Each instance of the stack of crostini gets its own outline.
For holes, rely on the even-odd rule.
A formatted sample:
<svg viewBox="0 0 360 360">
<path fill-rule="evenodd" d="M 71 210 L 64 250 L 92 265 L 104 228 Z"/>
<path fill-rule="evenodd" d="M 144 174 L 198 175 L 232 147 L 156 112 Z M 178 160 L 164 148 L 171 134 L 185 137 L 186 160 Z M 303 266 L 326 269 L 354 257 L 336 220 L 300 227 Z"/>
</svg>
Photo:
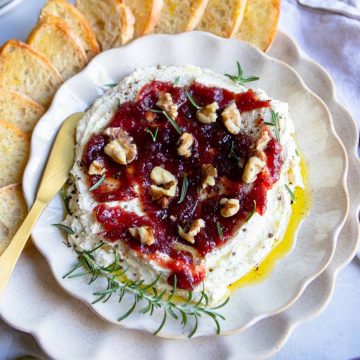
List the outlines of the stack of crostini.
<svg viewBox="0 0 360 360">
<path fill-rule="evenodd" d="M 251 43 L 265 52 L 275 36 L 279 14 L 280 0 L 76 0 L 75 6 L 65 0 L 48 0 L 40 12 L 39 20 L 29 35 L 26 43 L 16 40 L 8 40 L 0 50 L 0 256 L 5 249 L 26 215 L 27 207 L 23 198 L 21 188 L 22 175 L 29 155 L 31 133 L 37 122 L 46 110 L 59 86 L 67 79 L 77 73 L 97 54 L 108 49 L 121 46 L 136 38 L 146 34 L 157 33 L 171 34 L 194 30 L 207 31 L 222 37 L 231 37 Z"/>
</svg>

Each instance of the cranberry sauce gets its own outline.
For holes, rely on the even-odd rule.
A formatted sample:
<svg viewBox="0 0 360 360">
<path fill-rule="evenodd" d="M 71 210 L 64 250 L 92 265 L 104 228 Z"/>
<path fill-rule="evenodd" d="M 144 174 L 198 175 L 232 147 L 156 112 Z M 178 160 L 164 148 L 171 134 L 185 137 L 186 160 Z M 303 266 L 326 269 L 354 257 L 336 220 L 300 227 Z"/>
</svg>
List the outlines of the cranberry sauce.
<svg viewBox="0 0 360 360">
<path fill-rule="evenodd" d="M 99 235 L 110 241 L 121 240 L 140 255 L 153 259 L 173 272 L 167 281 L 172 282 L 175 274 L 179 288 L 189 289 L 204 280 L 205 272 L 198 259 L 203 257 L 211 250 L 225 243 L 253 210 L 255 201 L 257 213 L 263 214 L 266 208 L 266 193 L 278 179 L 281 165 L 281 145 L 272 137 L 266 149 L 268 171 L 263 171 L 252 186 L 246 185 L 241 181 L 243 169 L 239 167 L 239 158 L 243 159 L 245 163 L 251 154 L 256 139 L 244 134 L 232 135 L 226 130 L 221 119 L 221 112 L 234 101 L 241 112 L 270 106 L 270 101 L 260 101 L 252 90 L 238 95 L 220 88 L 207 87 L 194 82 L 189 88 L 176 87 L 169 83 L 153 81 L 142 88 L 135 102 L 122 103 L 111 121 L 108 127 L 120 127 L 133 137 L 138 153 L 137 158 L 127 166 L 118 164 L 104 153 L 104 148 L 109 139 L 104 134 L 93 134 L 82 157 L 86 171 L 94 159 L 105 163 L 106 177 L 102 185 L 93 191 L 94 199 L 100 203 L 95 210 L 96 219 L 104 225 L 104 232 Z M 163 114 L 151 112 L 150 109 L 157 109 L 156 104 L 160 92 L 169 92 L 179 108 L 176 122 L 183 131 L 192 134 L 195 140 L 189 158 L 179 156 L 177 150 L 179 134 Z M 156 166 L 161 166 L 172 173 L 178 179 L 178 192 L 165 209 L 151 199 L 150 191 L 150 172 Z M 211 124 L 203 124 L 197 121 L 195 108 L 188 99 L 186 92 L 190 93 L 198 106 L 204 106 L 216 101 L 219 105 L 217 121 Z M 128 228 L 143 225 L 152 226 L 156 241 L 151 245 L 144 245 L 129 235 Z M 102 202 L 118 200 L 129 200 L 138 196 L 145 216 L 140 216 L 116 207 L 111 208 Z M 195 219 L 204 219 L 205 226 L 196 237 L 195 244 L 189 244 L 178 235 L 178 225 L 187 230 L 189 226 Z M 206 188 L 204 192 L 198 192 L 201 181 L 201 168 L 202 164 L 210 164 L 216 168 L 218 173 L 215 186 Z M 227 218 L 220 216 L 220 201 L 222 197 L 239 199 L 240 209 L 236 215 Z M 189 180 L 185 199 L 179 203 L 184 175 Z M 101 175 L 91 175 L 89 179 L 89 186 L 93 185 L 100 179 Z M 156 141 L 150 135 L 157 130 Z M 194 251 L 186 251 L 186 246 L 192 246 Z M 158 256 L 162 253 L 169 256 Z M 224 191 L 221 195 L 220 188 Z"/>
</svg>

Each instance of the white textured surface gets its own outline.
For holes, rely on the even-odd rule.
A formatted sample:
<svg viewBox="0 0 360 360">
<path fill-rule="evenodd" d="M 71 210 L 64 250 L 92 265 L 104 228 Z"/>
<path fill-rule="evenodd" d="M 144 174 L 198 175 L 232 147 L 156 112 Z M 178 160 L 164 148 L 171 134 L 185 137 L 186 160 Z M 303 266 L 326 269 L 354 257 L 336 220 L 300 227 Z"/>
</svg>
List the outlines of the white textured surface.
<svg viewBox="0 0 360 360">
<path fill-rule="evenodd" d="M 332 300 L 328 309 L 318 318 L 310 323 L 302 325 L 294 334 L 287 345 L 277 357 L 283 359 L 311 359 L 315 358 L 328 359 L 353 358 L 360 354 L 360 343 L 357 338 L 360 331 L 360 317 L 358 309 L 360 308 L 360 297 L 358 284 L 360 277 L 360 269 L 359 262 L 354 260 L 350 266 L 340 275 L 334 298 Z M 34 22 L 39 9 L 43 1 L 39 0 L 24 3 L 22 8 L 4 19 L 0 18 L 0 38 L 1 42 L 10 36 L 25 37 Z M 30 344 L 29 336 L 21 334 L 15 331 L 9 331 L 9 328 L 0 325 L 0 357 L 6 359 L 28 352 L 40 354 L 34 346 Z M 292 22 L 291 26 L 282 22 L 283 27 L 298 37 L 303 33 L 313 34 L 314 29 L 310 27 L 306 28 L 301 27 L 301 16 L 291 16 Z M 355 89 L 358 83 L 345 81 L 341 79 L 342 66 L 335 79 L 340 86 Z M 359 100 L 350 101 L 350 96 L 345 100 L 355 111 Z M 301 15 L 304 10 L 294 8 L 284 1 L 283 5 L 288 10 L 298 11 Z M 337 49 L 337 44 L 326 43 L 323 47 L 325 53 L 333 46 Z M 285 321 L 289 317 L 290 311 L 277 319 Z M 322 79 L 318 74 L 311 72 L 307 74 L 317 79 Z M 284 51 L 282 55 L 285 60 L 292 60 Z M 356 79 L 356 68 L 351 68 L 350 71 Z M 339 259 L 344 255 L 344 251 L 338 251 Z M 310 297 L 315 303 L 317 299 L 314 293 Z M 332 37 L 331 33 L 325 31 L 324 36 Z M 333 64 L 330 70 L 334 70 L 338 64 Z M 30 305 L 25 308 L 26 313 L 30 311 Z M 313 49 L 308 49 L 308 53 L 312 55 Z M 303 305 L 303 312 L 307 307 Z M 29 15 L 24 18 L 23 14 Z M 338 118 L 339 124 L 342 119 Z M 326 97 L 326 92 L 322 94 Z M 342 91 L 340 95 L 345 95 Z M 350 243 L 351 239 L 345 243 Z M 158 354 L 154 351 L 154 356 Z M 224 358 L 229 357 L 224 354 Z"/>
</svg>

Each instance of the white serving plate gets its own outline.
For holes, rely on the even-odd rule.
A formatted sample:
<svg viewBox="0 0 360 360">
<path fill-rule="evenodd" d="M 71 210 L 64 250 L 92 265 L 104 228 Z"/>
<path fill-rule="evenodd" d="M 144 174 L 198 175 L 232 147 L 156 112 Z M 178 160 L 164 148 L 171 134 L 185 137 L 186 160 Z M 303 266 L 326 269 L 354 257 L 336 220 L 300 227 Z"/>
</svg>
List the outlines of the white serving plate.
<svg viewBox="0 0 360 360">
<path fill-rule="evenodd" d="M 45 351 L 53 358 L 82 358 L 91 359 L 114 358 L 114 354 L 121 354 L 122 359 L 146 359 L 150 358 L 165 359 L 169 356 L 174 359 L 192 359 L 204 357 L 208 359 L 229 358 L 252 358 L 257 359 L 269 356 L 281 348 L 291 331 L 300 323 L 316 314 L 327 302 L 332 292 L 337 273 L 353 256 L 358 243 L 359 231 L 357 216 L 359 208 L 360 194 L 358 187 L 360 176 L 359 161 L 356 154 L 357 134 L 356 126 L 350 116 L 336 100 L 332 83 L 326 71 L 301 56 L 293 43 L 285 34 L 279 33 L 271 51 L 274 56 L 294 66 L 304 78 L 309 86 L 321 96 L 332 111 L 336 127 L 343 130 L 339 133 L 346 146 L 349 156 L 349 186 L 351 201 L 350 212 L 345 226 L 341 232 L 337 249 L 333 259 L 322 275 L 309 286 L 299 300 L 292 307 L 278 315 L 262 320 L 245 332 L 224 338 L 196 339 L 190 342 L 186 341 L 170 342 L 137 332 L 124 330 L 101 321 L 78 301 L 67 295 L 57 286 L 48 270 L 47 264 L 31 245 L 21 257 L 5 294 L 0 304 L 0 314 L 11 326 L 33 334 Z"/>
<path fill-rule="evenodd" d="M 50 108 L 37 125 L 33 133 L 30 158 L 24 176 L 24 193 L 28 204 L 32 204 L 43 168 L 54 137 L 63 120 L 69 115 L 87 109 L 103 90 L 104 84 L 117 82 L 136 68 L 159 64 L 163 65 L 192 64 L 210 68 L 220 73 L 231 72 L 239 58 L 246 72 L 260 76 L 256 86 L 265 90 L 271 97 L 287 102 L 296 128 L 297 141 L 308 163 L 310 185 L 312 192 L 312 209 L 298 233 L 296 247 L 285 259 L 281 260 L 268 278 L 261 283 L 240 289 L 233 294 L 229 303 L 221 312 L 228 319 L 222 323 L 222 334 L 229 334 L 246 329 L 259 320 L 284 310 L 298 298 L 308 284 L 326 268 L 334 252 L 338 234 L 345 220 L 348 208 L 347 192 L 345 182 L 347 167 L 346 153 L 334 130 L 330 114 L 322 101 L 308 89 L 297 74 L 285 64 L 271 58 L 254 48 L 234 40 L 222 39 L 202 32 L 194 32 L 174 36 L 156 35 L 141 38 L 124 47 L 107 51 L 99 55 L 81 72 L 66 82 L 58 91 Z M 92 305 L 93 293 L 100 289 L 98 283 L 89 286 L 84 278 L 62 279 L 76 261 L 72 250 L 63 245 L 64 235 L 50 224 L 61 222 L 63 215 L 63 206 L 59 195 L 50 204 L 41 217 L 32 234 L 35 244 L 48 261 L 56 279 L 66 291 L 86 303 L 102 317 L 115 324 L 119 324 L 117 320 L 132 305 L 132 297 L 127 298 L 119 305 L 115 296 L 106 303 Z M 162 311 L 156 312 L 151 318 L 135 311 L 132 315 L 119 323 L 126 328 L 155 332 L 161 321 Z M 163 337 L 181 338 L 191 331 L 192 322 L 185 330 L 174 319 L 170 318 L 159 335 Z M 210 320 L 201 318 L 197 336 L 214 334 L 214 326 Z M 219 58 L 219 54 L 227 55 Z"/>
</svg>

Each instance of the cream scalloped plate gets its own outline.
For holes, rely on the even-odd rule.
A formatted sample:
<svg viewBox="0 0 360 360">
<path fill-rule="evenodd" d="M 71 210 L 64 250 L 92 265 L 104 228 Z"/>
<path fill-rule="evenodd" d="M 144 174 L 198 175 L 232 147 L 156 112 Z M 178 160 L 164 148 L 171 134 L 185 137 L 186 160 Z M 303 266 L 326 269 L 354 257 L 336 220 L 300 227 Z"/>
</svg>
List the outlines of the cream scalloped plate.
<svg viewBox="0 0 360 360">
<path fill-rule="evenodd" d="M 179 341 L 171 342 L 143 333 L 130 331 L 103 321 L 96 316 L 80 302 L 64 293 L 54 280 L 45 261 L 33 247 L 29 246 L 21 257 L 0 304 L 0 315 L 10 325 L 18 329 L 32 334 L 46 353 L 52 358 L 110 359 L 120 352 L 122 360 L 139 359 L 148 359 L 150 353 L 152 358 L 163 360 L 170 358 L 176 360 L 185 358 L 191 360 L 202 358 L 210 360 L 238 358 L 247 359 L 268 358 L 282 347 L 295 327 L 319 313 L 330 299 L 338 272 L 353 258 L 359 241 L 359 231 L 358 216 L 360 200 L 360 164 L 357 154 L 357 129 L 350 115 L 338 102 L 334 93 L 333 83 L 325 70 L 300 54 L 294 42 L 285 34 L 279 32 L 270 51 L 271 56 L 284 61 L 295 68 L 309 87 L 321 97 L 329 108 L 333 117 L 336 130 L 344 143 L 349 157 L 348 183 L 350 199 L 350 211 L 346 222 L 340 233 L 334 256 L 326 270 L 310 284 L 299 299 L 290 307 L 280 314 L 259 321 L 248 330 L 228 337 L 202 338 L 191 341 Z"/>
<path fill-rule="evenodd" d="M 141 38 L 124 47 L 107 51 L 96 57 L 83 71 L 66 82 L 58 91 L 50 108 L 37 125 L 33 133 L 30 158 L 24 177 L 24 194 L 29 205 L 33 202 L 38 182 L 54 137 L 63 120 L 70 114 L 87 109 L 102 92 L 105 84 L 117 82 L 137 68 L 156 64 L 169 65 L 192 64 L 209 68 L 221 73 L 234 71 L 238 59 L 247 73 L 261 76 L 255 87 L 263 89 L 272 97 L 289 103 L 290 112 L 295 124 L 298 144 L 308 162 L 310 187 L 312 192 L 312 208 L 297 234 L 296 246 L 288 256 L 279 261 L 269 277 L 260 283 L 239 289 L 233 294 L 229 303 L 221 312 L 227 318 L 222 324 L 222 334 L 229 334 L 246 329 L 258 321 L 286 309 L 299 297 L 309 283 L 325 269 L 334 254 L 338 234 L 347 216 L 348 202 L 346 185 L 347 157 L 343 146 L 335 132 L 330 114 L 322 100 L 309 90 L 297 74 L 286 64 L 273 59 L 250 46 L 235 40 L 225 40 L 205 33 L 193 32 L 174 36 L 156 35 Z M 90 286 L 81 278 L 70 280 L 61 278 L 75 263 L 75 254 L 63 244 L 64 238 L 51 224 L 62 221 L 63 211 L 61 200 L 58 196 L 44 212 L 32 234 L 35 244 L 48 261 L 56 279 L 66 291 L 86 303 L 103 318 L 115 324 L 119 324 L 117 320 L 131 305 L 131 297 L 119 305 L 114 297 L 106 303 L 90 304 L 94 299 L 92 294 L 99 289 L 96 283 Z M 162 312 L 156 312 L 152 317 L 141 315 L 136 311 L 120 324 L 127 328 L 153 332 L 161 322 Z M 160 334 L 161 337 L 182 338 L 189 332 L 189 328 L 183 329 L 171 317 Z M 214 334 L 214 325 L 205 319 L 200 320 L 197 336 Z"/>
</svg>

